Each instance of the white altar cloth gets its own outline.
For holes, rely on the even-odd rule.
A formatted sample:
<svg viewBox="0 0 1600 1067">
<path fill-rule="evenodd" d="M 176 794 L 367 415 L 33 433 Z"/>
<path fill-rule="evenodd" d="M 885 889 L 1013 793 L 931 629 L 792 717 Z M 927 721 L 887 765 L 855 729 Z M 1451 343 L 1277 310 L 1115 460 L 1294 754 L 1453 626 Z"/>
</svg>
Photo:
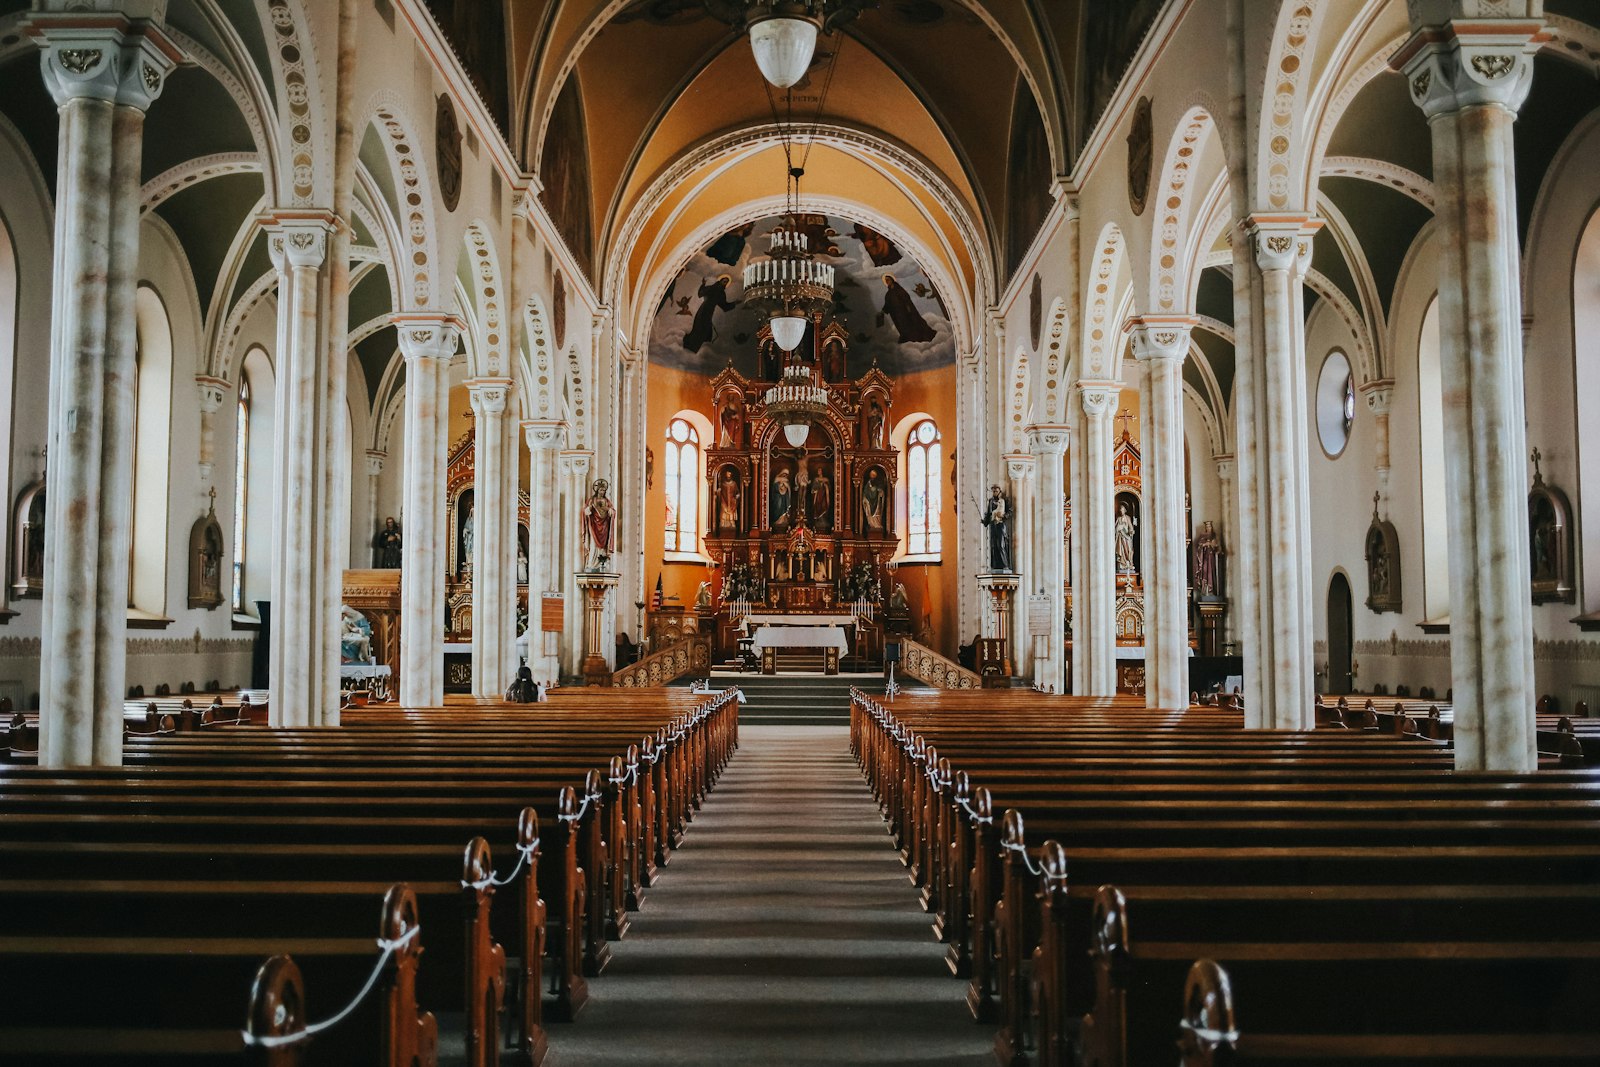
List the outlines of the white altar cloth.
<svg viewBox="0 0 1600 1067">
<path fill-rule="evenodd" d="M 823 627 L 835 627 L 855 625 L 857 621 L 855 615 L 843 614 L 752 613 L 743 617 L 742 628 L 747 632 L 754 626 Z"/>
<path fill-rule="evenodd" d="M 802 626 L 766 625 L 757 630 L 752 641 L 752 648 L 757 651 L 767 648 L 836 648 L 842 655 L 849 649 L 842 630 L 836 625 L 806 625 Z"/>
</svg>

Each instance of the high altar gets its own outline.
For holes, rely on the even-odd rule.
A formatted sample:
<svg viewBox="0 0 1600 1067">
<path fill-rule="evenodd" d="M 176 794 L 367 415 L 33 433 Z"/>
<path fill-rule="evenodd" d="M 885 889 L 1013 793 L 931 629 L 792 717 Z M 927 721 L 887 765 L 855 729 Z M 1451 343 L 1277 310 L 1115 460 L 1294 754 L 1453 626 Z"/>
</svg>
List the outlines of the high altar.
<svg viewBox="0 0 1600 1067">
<path fill-rule="evenodd" d="M 892 380 L 875 365 L 853 382 L 845 374 L 849 336 L 841 324 L 819 315 L 812 318 L 805 341 L 790 354 L 777 347 L 766 325 L 757 333 L 759 380 L 749 380 L 729 366 L 711 381 L 715 446 L 706 450 L 710 504 L 705 545 L 722 574 L 713 609 L 719 654 L 728 655 L 737 647 L 743 616 L 752 611 L 798 615 L 855 614 L 854 654 L 876 661 L 882 653 L 882 625 L 873 608 L 885 589 L 883 568 L 897 548 L 893 502 L 898 452 L 889 446 L 887 426 L 892 400 Z M 806 370 L 827 390 L 827 409 L 812 420 L 803 445 L 790 444 L 783 424 L 767 414 L 766 392 L 793 367 Z"/>
</svg>

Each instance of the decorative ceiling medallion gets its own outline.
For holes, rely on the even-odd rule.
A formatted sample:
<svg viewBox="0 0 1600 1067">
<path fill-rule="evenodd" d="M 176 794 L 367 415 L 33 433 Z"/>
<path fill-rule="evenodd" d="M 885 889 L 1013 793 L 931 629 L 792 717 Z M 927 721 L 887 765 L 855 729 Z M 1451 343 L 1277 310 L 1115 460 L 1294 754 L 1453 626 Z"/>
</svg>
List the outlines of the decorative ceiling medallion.
<svg viewBox="0 0 1600 1067">
<path fill-rule="evenodd" d="M 452 100 L 448 94 L 439 94 L 436 106 L 436 162 L 441 198 L 448 211 L 454 212 L 459 204 L 463 174 L 462 137 Z"/>
<path fill-rule="evenodd" d="M 1037 350 L 1041 341 L 1042 318 L 1043 309 L 1042 304 L 1042 276 L 1036 272 L 1033 278 L 1030 292 L 1029 303 L 1030 348 Z"/>
<path fill-rule="evenodd" d="M 1153 143 L 1152 104 L 1149 97 L 1141 97 L 1137 103 L 1127 140 L 1128 148 L 1127 160 L 1129 201 L 1131 209 L 1136 216 L 1142 215 L 1146 205 L 1153 165 Z"/>
<path fill-rule="evenodd" d="M 552 289 L 552 304 L 551 313 L 553 335 L 556 349 L 561 349 L 565 346 L 567 319 L 567 294 L 563 275 L 558 268 L 554 274 Z"/>
</svg>

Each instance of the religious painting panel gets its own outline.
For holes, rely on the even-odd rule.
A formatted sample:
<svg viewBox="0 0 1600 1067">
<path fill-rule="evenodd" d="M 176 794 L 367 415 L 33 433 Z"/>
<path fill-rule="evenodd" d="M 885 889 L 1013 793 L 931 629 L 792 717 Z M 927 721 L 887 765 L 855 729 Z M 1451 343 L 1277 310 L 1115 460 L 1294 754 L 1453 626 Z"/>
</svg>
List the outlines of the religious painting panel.
<svg viewBox="0 0 1600 1067">
<path fill-rule="evenodd" d="M 593 281 L 593 207 L 589 176 L 588 141 L 578 74 L 575 70 L 568 77 L 557 99 L 548 127 L 540 160 L 541 196 L 552 219 L 584 273 Z"/>
</svg>

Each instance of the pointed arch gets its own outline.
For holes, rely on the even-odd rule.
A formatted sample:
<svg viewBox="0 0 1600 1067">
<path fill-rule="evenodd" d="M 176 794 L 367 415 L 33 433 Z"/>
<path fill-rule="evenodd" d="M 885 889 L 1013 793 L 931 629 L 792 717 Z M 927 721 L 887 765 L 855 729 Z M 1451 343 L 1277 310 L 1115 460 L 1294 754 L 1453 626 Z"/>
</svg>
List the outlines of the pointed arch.
<svg viewBox="0 0 1600 1067">
<path fill-rule="evenodd" d="M 1153 314 L 1175 314 L 1187 311 L 1194 280 L 1190 276 L 1194 260 L 1193 245 L 1203 238 L 1195 221 L 1194 203 L 1206 191 L 1199 188 L 1198 164 L 1207 142 L 1216 130 L 1216 121 L 1204 107 L 1194 106 L 1185 113 L 1176 127 L 1164 161 L 1154 203 L 1158 209 L 1150 267 L 1150 285 L 1147 303 Z"/>
<path fill-rule="evenodd" d="M 1128 288 L 1126 264 L 1126 242 L 1120 229 L 1113 222 L 1104 228 L 1095 247 L 1093 264 L 1089 278 L 1089 288 L 1085 298 L 1081 365 L 1077 376 L 1084 379 L 1113 380 L 1117 378 L 1120 364 L 1122 327 L 1116 316 L 1125 301 L 1124 291 Z"/>
<path fill-rule="evenodd" d="M 1275 211 L 1309 210 L 1315 178 L 1309 163 L 1313 148 L 1305 114 L 1315 85 L 1311 69 L 1315 57 L 1318 32 L 1329 5 L 1327 0 L 1283 0 L 1278 12 L 1263 83 L 1265 97 L 1261 100 L 1256 167 L 1252 171 L 1258 186 L 1251 191 L 1253 203 Z"/>
<path fill-rule="evenodd" d="M 548 421 L 558 418 L 560 413 L 554 383 L 556 379 L 554 350 L 548 327 L 548 318 L 543 301 L 536 293 L 524 304 L 525 346 L 531 381 L 530 401 L 527 414 L 529 418 Z"/>
<path fill-rule="evenodd" d="M 1037 411 L 1044 422 L 1057 424 L 1066 422 L 1065 389 L 1071 357 L 1068 332 L 1070 324 L 1070 312 L 1065 299 L 1057 297 L 1052 303 L 1048 313 L 1043 349 L 1035 372 L 1040 377 L 1033 390 L 1034 401 L 1032 407 Z M 1025 426 L 1037 420 L 1030 417 Z M 1025 446 L 1016 451 L 1026 452 Z"/>
<path fill-rule="evenodd" d="M 499 260 L 489 231 L 481 221 L 475 220 L 467 228 L 464 235 L 465 247 L 464 253 L 469 259 L 469 274 L 473 282 L 472 296 L 475 304 L 477 324 L 477 344 L 468 350 L 471 355 L 469 375 L 473 377 L 507 377 L 505 354 L 506 326 L 502 310 L 503 302 Z"/>
<path fill-rule="evenodd" d="M 400 216 L 401 245 L 395 251 L 396 281 L 401 300 L 397 310 L 403 313 L 430 310 L 435 298 L 434 272 L 439 261 L 436 232 L 433 188 L 421 143 L 410 131 L 421 127 L 412 122 L 395 94 L 386 90 L 378 93 L 366 113 L 376 122 L 384 150 L 393 171 L 400 203 L 394 205 Z"/>
<path fill-rule="evenodd" d="M 1031 379 L 1033 362 L 1026 347 L 1019 347 L 1013 359 L 1006 397 L 1005 428 L 1008 444 L 1006 451 L 1013 454 L 1019 454 L 1027 451 L 1026 427 L 1033 423 Z"/>
</svg>

